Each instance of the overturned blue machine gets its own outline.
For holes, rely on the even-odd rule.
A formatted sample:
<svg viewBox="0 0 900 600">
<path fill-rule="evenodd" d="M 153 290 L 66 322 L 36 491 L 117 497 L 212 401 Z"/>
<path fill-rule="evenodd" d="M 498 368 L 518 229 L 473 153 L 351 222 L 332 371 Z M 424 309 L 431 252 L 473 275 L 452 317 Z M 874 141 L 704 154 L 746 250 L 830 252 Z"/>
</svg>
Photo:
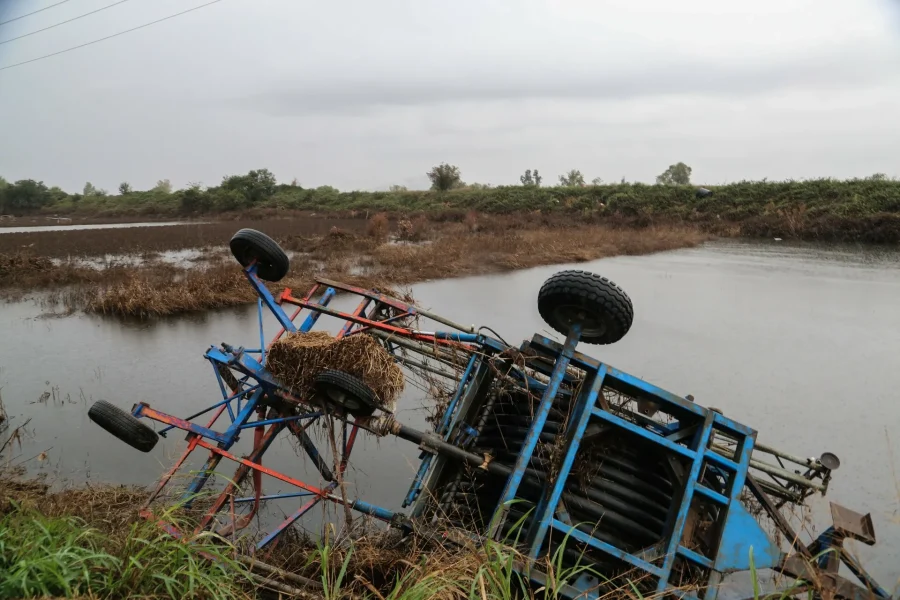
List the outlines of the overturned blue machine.
<svg viewBox="0 0 900 600">
<path fill-rule="evenodd" d="M 188 432 L 185 454 L 161 480 L 146 506 L 156 501 L 193 451 L 206 452 L 207 460 L 183 493 L 187 502 L 205 486 L 223 458 L 238 467 L 196 528 L 231 532 L 247 527 L 262 502 L 296 497 L 299 507 L 271 531 L 261 533 L 255 545 L 261 551 L 320 502 L 331 502 L 379 519 L 406 535 L 428 535 L 447 543 L 503 539 L 521 549 L 518 571 L 540 586 L 546 577 L 545 558 L 553 554 L 564 567 L 587 566 L 559 592 L 570 598 L 597 598 L 608 592 L 609 581 L 626 573 L 640 592 L 713 599 L 725 574 L 769 567 L 793 580 L 792 594 L 806 591 L 820 596 L 861 599 L 890 597 L 843 547 L 845 538 L 875 544 L 872 518 L 832 504 L 833 525 L 809 543 L 802 543 L 784 513 L 814 494 L 824 494 L 839 460 L 831 453 L 807 459 L 756 443 L 756 431 L 688 398 L 671 393 L 578 351 L 579 343 L 603 345 L 619 341 L 631 327 L 634 312 L 628 295 L 608 279 L 582 271 L 561 271 L 545 281 L 537 296 L 541 317 L 565 338 L 561 343 L 538 334 L 515 348 L 490 329 L 463 326 L 391 295 L 322 279 L 301 299 L 287 289 L 275 297 L 262 281 L 278 282 L 288 273 L 288 258 L 277 244 L 258 230 L 237 231 L 229 245 L 258 297 L 260 337 L 255 347 L 211 346 L 204 356 L 211 364 L 223 397 L 185 420 L 137 403 L 129 413 L 103 400 L 90 408 L 90 417 L 110 433 L 144 452 L 152 449 L 160 436 L 175 428 Z M 445 391 L 432 431 L 420 431 L 396 420 L 391 402 L 385 402 L 360 378 L 345 371 L 322 367 L 311 388 L 300 394 L 267 368 L 263 313 L 270 310 L 280 327 L 272 342 L 287 334 L 311 332 L 322 314 L 344 322 L 334 340 L 366 335 L 409 374 L 441 382 Z M 406 439 L 421 448 L 421 464 L 398 512 L 338 493 L 358 432 Z M 320 487 L 263 465 L 263 456 L 279 434 L 295 437 L 326 484 Z M 329 465 L 306 430 L 319 419 L 345 424 L 333 465 Z M 328 306 L 337 292 L 359 296 L 359 304 L 352 313 Z M 297 488 L 295 492 L 265 495 L 261 474 Z M 254 434 L 252 452 L 239 457 L 230 450 L 247 429 Z M 245 479 L 251 477 L 256 492 L 248 498 L 236 497 Z M 234 504 L 252 505 L 251 515 L 234 516 Z M 423 321 L 446 328 L 442 331 L 423 330 Z M 165 425 L 158 432 L 146 425 L 146 418 Z M 856 579 L 838 573 L 842 563 Z M 172 524 L 163 524 L 174 535 L 182 535 Z"/>
</svg>

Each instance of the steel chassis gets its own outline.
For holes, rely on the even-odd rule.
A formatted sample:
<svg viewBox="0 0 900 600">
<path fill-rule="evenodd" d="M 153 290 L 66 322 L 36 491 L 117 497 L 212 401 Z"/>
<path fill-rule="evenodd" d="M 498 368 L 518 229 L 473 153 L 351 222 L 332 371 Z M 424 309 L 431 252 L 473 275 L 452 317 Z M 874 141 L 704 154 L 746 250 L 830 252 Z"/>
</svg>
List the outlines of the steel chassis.
<svg viewBox="0 0 900 600">
<path fill-rule="evenodd" d="M 203 357 L 211 363 L 223 399 L 184 420 L 154 409 L 145 403 L 134 405 L 132 415 L 164 424 L 160 436 L 177 429 L 187 432 L 187 449 L 157 484 L 141 514 L 151 517 L 150 507 L 195 450 L 209 452 L 205 463 L 183 493 L 183 502 L 190 504 L 224 458 L 239 465 L 200 521 L 196 531 L 208 529 L 226 505 L 252 503 L 251 517 L 264 500 L 301 498 L 300 506 L 256 543 L 260 551 L 321 502 L 335 503 L 408 531 L 426 508 L 428 494 L 423 493 L 443 470 L 461 462 L 507 477 L 490 529 L 468 533 L 477 540 L 498 536 L 510 503 L 516 496 L 554 400 L 573 376 L 573 369 L 583 374 L 566 427 L 561 471 L 534 508 L 534 517 L 525 537 L 525 561 L 517 566 L 538 584 L 545 578 L 537 564 L 549 532 L 557 530 L 654 578 L 657 592 L 692 598 L 697 595 L 680 591 L 671 579 L 676 559 L 701 567 L 707 575 L 704 598 L 714 600 L 724 574 L 751 568 L 772 568 L 800 580 L 794 592 L 809 589 L 847 599 L 890 597 L 842 547 L 848 537 L 875 544 L 871 518 L 832 504 L 835 525 L 806 546 L 779 510 L 784 503 L 798 504 L 811 493 L 826 491 L 834 465 L 829 461 L 796 457 L 756 443 L 756 431 L 692 400 L 673 394 L 577 351 L 581 328 L 574 326 L 563 344 L 537 334 L 516 349 L 497 339 L 381 293 L 321 279 L 300 299 L 289 288 L 274 298 L 250 264 L 243 272 L 258 296 L 259 348 L 210 347 Z M 448 379 L 456 388 L 434 432 L 421 432 L 401 424 L 384 410 L 373 418 L 355 419 L 312 398 L 296 398 L 265 370 L 264 310 L 272 312 L 280 327 L 269 345 L 287 332 L 310 331 L 322 314 L 345 321 L 337 337 L 366 334 L 376 336 L 402 365 Z M 668 535 L 661 543 L 633 554 L 575 529 L 562 502 L 564 484 L 590 424 L 617 428 L 663 449 L 683 465 L 682 488 L 667 525 Z M 470 410 L 489 367 L 487 359 L 512 351 L 528 354 L 525 364 L 512 367 L 506 376 L 542 398 L 515 466 L 500 465 L 467 449 L 477 432 L 469 421 Z M 413 506 L 410 516 L 336 493 L 360 430 L 403 438 L 421 446 L 423 459 L 402 506 Z M 284 431 L 295 437 L 326 483 L 322 488 L 264 466 L 261 459 L 275 438 Z M 695 498 L 720 506 L 713 551 L 700 555 L 681 541 Z M 322 417 L 345 422 L 337 474 L 325 461 L 306 429 Z M 743 505 L 745 489 L 753 495 L 791 547 L 783 552 Z M 597 598 L 596 582 L 586 575 L 562 591 L 569 597 Z M 360 302 L 351 314 L 328 307 L 337 291 L 360 296 Z M 261 490 L 261 473 L 297 488 L 294 492 L 266 495 Z M 714 469 L 727 483 L 723 494 L 700 483 L 703 470 Z M 603 394 L 609 389 L 638 400 L 640 407 L 611 406 Z M 253 430 L 253 449 L 244 457 L 230 451 L 245 430 Z M 423 316 L 447 326 L 451 330 L 428 332 L 411 327 L 410 321 Z M 239 487 L 252 473 L 256 495 L 235 499 Z M 842 562 L 857 576 L 862 586 L 837 574 Z M 232 520 L 231 530 L 247 526 L 249 517 Z M 160 524 L 174 535 L 182 535 L 170 522 Z M 226 429 L 215 428 L 224 414 L 229 418 Z M 295 324 L 304 308 L 308 311 L 301 325 Z M 204 425 L 193 421 L 211 414 Z"/>
</svg>

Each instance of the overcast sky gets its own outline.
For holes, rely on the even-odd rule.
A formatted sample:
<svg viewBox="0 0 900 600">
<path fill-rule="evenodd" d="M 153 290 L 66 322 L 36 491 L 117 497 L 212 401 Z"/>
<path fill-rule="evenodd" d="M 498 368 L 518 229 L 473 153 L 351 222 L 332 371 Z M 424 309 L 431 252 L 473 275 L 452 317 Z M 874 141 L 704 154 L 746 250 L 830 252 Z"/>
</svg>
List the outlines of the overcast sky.
<svg viewBox="0 0 900 600">
<path fill-rule="evenodd" d="M 465 182 L 513 184 L 526 168 L 538 168 L 548 183 L 568 168 L 579 168 L 587 179 L 650 181 L 670 164 L 682 160 L 693 167 L 695 182 L 712 184 L 743 179 L 865 176 L 877 172 L 900 176 L 900 14 L 896 0 L 449 0 L 346 0 L 329 2 L 300 0 L 222 0 L 210 6 L 101 43 L 0 72 L 0 175 L 10 180 L 32 178 L 76 192 L 88 181 L 113 191 L 122 180 L 141 190 L 166 177 L 178 188 L 194 181 L 213 186 L 225 175 L 266 167 L 283 182 L 297 178 L 303 186 L 333 185 L 342 189 L 384 189 L 392 183 L 425 188 L 425 171 L 443 160 L 460 166 Z M 7 40 L 112 4 L 117 0 L 70 0 L 44 12 L 0 26 L 0 67 L 59 51 L 197 6 L 210 0 L 131 0 L 76 21 L 5 44 Z M 0 23 L 59 1 L 55 0 L 0 0 Z"/>
</svg>

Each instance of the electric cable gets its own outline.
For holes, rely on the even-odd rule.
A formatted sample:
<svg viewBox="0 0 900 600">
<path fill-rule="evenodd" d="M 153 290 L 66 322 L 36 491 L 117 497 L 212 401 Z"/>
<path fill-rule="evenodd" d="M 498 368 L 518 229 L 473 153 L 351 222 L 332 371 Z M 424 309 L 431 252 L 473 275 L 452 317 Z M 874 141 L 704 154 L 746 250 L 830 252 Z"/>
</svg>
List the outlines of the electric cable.
<svg viewBox="0 0 900 600">
<path fill-rule="evenodd" d="M 212 1 L 184 11 L 170 15 L 154 21 L 101 38 L 56 52 L 45 55 L 17 63 L 0 67 L 0 72 L 9 69 L 38 61 L 89 46 L 104 41 L 129 33 L 157 24 L 162 22 L 206 7 L 222 1 L 223 0 L 212 0 Z"/>
<path fill-rule="evenodd" d="M 41 9 L 4 21 L 0 22 L 0 26 L 13 22 L 44 11 L 54 7 L 65 3 L 71 0 L 63 0 L 61 1 Z"/>
<path fill-rule="evenodd" d="M 6 40 L 0 41 L 0 45 L 8 43 L 46 31 L 54 28 L 80 19 L 129 1 L 130 0 L 118 0 L 117 2 L 100 8 L 95 10 L 49 26 L 41 29 L 37 30 L 12 38 Z"/>
</svg>

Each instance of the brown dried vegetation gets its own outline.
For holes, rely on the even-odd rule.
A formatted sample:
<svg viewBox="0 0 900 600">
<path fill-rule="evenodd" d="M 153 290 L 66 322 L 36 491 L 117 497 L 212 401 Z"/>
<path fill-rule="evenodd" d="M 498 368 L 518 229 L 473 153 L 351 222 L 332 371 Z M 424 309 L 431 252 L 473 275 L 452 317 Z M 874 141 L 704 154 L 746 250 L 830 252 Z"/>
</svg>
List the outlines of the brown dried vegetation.
<svg viewBox="0 0 900 600">
<path fill-rule="evenodd" d="M 223 246 L 240 226 L 251 226 L 272 235 L 287 252 L 294 252 L 288 277 L 270 287 L 275 293 L 286 287 L 307 291 L 318 275 L 368 287 L 402 285 L 435 279 L 500 272 L 551 264 L 583 262 L 623 254 L 643 254 L 696 245 L 706 239 L 706 235 L 690 227 L 654 226 L 637 229 L 594 224 L 530 214 L 520 215 L 461 215 L 460 221 L 430 222 L 420 215 L 401 218 L 397 224 L 398 242 L 386 241 L 374 235 L 365 223 L 390 223 L 384 214 L 368 219 L 347 219 L 340 228 L 333 220 L 234 222 L 214 224 L 211 231 L 196 225 L 97 231 L 91 230 L 66 232 L 59 242 L 59 233 L 28 234 L 39 237 L 27 254 L 20 251 L 0 255 L 0 293 L 10 296 L 26 291 L 52 288 L 54 299 L 70 310 L 82 309 L 90 313 L 145 318 L 242 305 L 254 300 L 253 292 Z M 80 249 L 79 257 L 97 256 L 78 235 L 93 239 L 98 234 L 106 235 L 105 250 L 120 254 L 138 249 L 164 249 L 166 237 L 174 248 L 189 248 L 192 237 L 198 240 L 197 248 L 215 242 L 218 248 L 207 248 L 208 258 L 173 266 L 148 256 L 140 266 L 111 266 L 100 270 L 71 259 L 55 265 L 47 256 L 58 256 L 67 249 Z M 119 248 L 111 241 L 118 238 Z"/>
</svg>

